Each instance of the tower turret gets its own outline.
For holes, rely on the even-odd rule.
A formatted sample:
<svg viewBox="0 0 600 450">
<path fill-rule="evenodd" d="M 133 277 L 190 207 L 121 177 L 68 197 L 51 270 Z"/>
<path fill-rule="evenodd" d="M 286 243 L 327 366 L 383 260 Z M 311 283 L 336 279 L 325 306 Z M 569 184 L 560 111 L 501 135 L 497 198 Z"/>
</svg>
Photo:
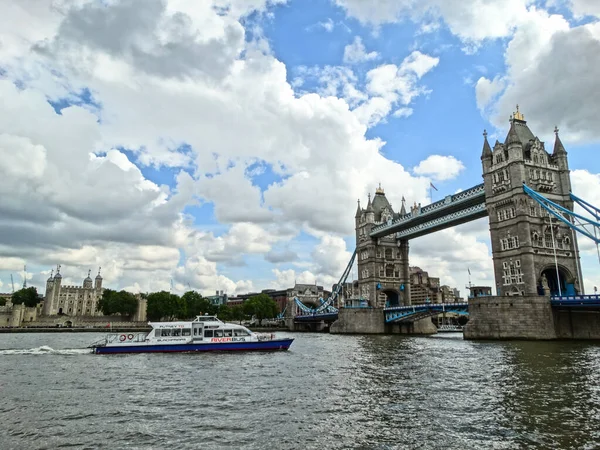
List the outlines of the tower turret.
<svg viewBox="0 0 600 450">
<path fill-rule="evenodd" d="M 102 282 L 103 280 L 100 274 L 101 272 L 101 267 L 99 267 L 97 276 L 95 278 L 95 288 L 97 291 L 101 291 L 102 287 Z"/>
<path fill-rule="evenodd" d="M 52 292 L 54 285 L 54 278 L 53 273 L 54 275 L 54 271 L 52 268 L 50 276 L 47 281 L 46 286 L 45 297 L 46 297 L 45 301 L 46 301 L 52 296 Z"/>
<path fill-rule="evenodd" d="M 511 121 L 511 125 L 507 137 L 505 144 L 508 152 L 508 159 L 513 161 L 523 159 L 523 146 L 518 134 L 515 123 L 516 119 L 513 118 Z"/>
<path fill-rule="evenodd" d="M 375 216 L 373 206 L 371 200 L 371 196 L 369 192 L 368 197 L 368 204 L 366 210 L 366 219 L 367 223 L 374 223 L 375 221 Z"/>
<path fill-rule="evenodd" d="M 51 271 L 51 275 L 47 281 L 46 288 L 43 311 L 43 315 L 52 315 L 57 313 L 57 305 L 60 295 L 61 286 L 62 282 L 62 275 L 60 274 L 60 270 L 61 266 L 57 264 L 56 273 L 53 277 Z"/>
<path fill-rule="evenodd" d="M 487 136 L 488 135 L 486 130 L 483 131 L 484 141 L 481 158 L 483 167 L 483 172 L 484 174 L 489 171 L 492 164 L 492 158 L 493 156 L 491 148 L 488 141 Z"/>
<path fill-rule="evenodd" d="M 567 153 L 560 139 L 559 134 L 559 130 L 556 126 L 554 130 L 555 134 L 555 140 L 554 149 L 552 155 L 552 157 L 556 165 L 558 165 L 560 169 L 564 170 L 568 170 Z"/>
<path fill-rule="evenodd" d="M 86 278 L 84 279 L 83 284 L 83 288 L 86 289 L 92 289 L 93 284 L 92 280 L 90 276 L 91 272 L 91 270 L 88 270 L 88 274 Z"/>
<path fill-rule="evenodd" d="M 62 283 L 62 276 L 60 273 L 61 265 L 57 265 L 56 275 L 54 277 L 54 282 L 55 288 L 57 287 L 61 288 L 60 287 Z"/>
<path fill-rule="evenodd" d="M 399 214 L 402 216 L 406 215 L 405 203 L 405 199 L 403 195 L 402 198 L 402 202 L 401 209 Z"/>
</svg>

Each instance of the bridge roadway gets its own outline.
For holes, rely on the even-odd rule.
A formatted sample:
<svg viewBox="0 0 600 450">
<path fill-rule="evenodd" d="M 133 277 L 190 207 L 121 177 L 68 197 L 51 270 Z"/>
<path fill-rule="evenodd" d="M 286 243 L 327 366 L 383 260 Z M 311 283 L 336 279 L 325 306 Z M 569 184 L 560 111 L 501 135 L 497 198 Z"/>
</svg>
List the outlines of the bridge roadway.
<svg viewBox="0 0 600 450">
<path fill-rule="evenodd" d="M 471 188 L 453 195 L 446 196 L 443 200 L 415 209 L 405 215 L 374 227 L 369 236 L 373 238 L 380 238 L 395 233 L 397 238 L 408 239 L 414 238 L 437 231 L 471 221 L 488 215 L 485 203 L 485 195 L 484 184 L 480 184 Z"/>
<path fill-rule="evenodd" d="M 468 302 L 460 302 L 456 303 L 429 303 L 416 305 L 387 307 L 383 309 L 385 323 L 411 322 L 446 312 L 462 315 L 469 315 Z M 549 299 L 552 307 L 558 310 L 565 310 L 572 309 L 584 311 L 600 311 L 600 295 L 578 295 L 574 296 L 554 296 Z M 317 322 L 321 321 L 332 322 L 338 319 L 338 313 L 307 313 L 293 317 L 295 322 Z"/>
</svg>

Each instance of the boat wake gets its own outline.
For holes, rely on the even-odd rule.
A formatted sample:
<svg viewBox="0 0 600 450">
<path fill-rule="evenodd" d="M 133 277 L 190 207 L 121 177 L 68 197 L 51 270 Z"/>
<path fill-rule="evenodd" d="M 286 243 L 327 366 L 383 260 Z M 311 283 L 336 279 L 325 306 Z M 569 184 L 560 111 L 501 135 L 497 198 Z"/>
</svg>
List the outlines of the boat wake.
<svg viewBox="0 0 600 450">
<path fill-rule="evenodd" d="M 27 349 L 0 349 L 0 355 L 70 355 L 89 354 L 91 350 L 87 349 L 54 349 L 48 346 L 42 346 L 37 348 Z"/>
</svg>

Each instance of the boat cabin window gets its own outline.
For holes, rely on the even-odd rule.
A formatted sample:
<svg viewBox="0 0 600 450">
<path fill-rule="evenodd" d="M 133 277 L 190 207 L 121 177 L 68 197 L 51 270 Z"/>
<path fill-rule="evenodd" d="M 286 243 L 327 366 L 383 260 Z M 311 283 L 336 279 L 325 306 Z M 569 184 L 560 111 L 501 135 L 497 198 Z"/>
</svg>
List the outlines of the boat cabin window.
<svg viewBox="0 0 600 450">
<path fill-rule="evenodd" d="M 213 336 L 213 330 L 205 330 L 204 333 L 204 337 L 207 338 L 212 338 Z"/>
<path fill-rule="evenodd" d="M 214 330 L 214 337 L 223 337 L 223 330 Z"/>
<path fill-rule="evenodd" d="M 182 330 L 180 329 L 173 329 L 172 332 L 171 336 L 181 336 L 181 334 Z"/>
<path fill-rule="evenodd" d="M 182 336 L 191 336 L 191 329 L 184 328 L 183 330 L 182 328 Z"/>
<path fill-rule="evenodd" d="M 224 331 L 223 329 L 224 336 L 227 337 L 232 337 L 233 335 L 233 330 L 229 329 L 225 329 Z"/>
<path fill-rule="evenodd" d="M 157 336 L 159 332 L 161 333 L 160 336 L 165 337 L 171 336 L 171 329 L 160 329 L 162 330 L 157 330 Z"/>
<path fill-rule="evenodd" d="M 245 330 L 241 329 L 237 329 L 235 330 L 234 331 L 234 336 L 249 336 L 249 332 Z"/>
</svg>

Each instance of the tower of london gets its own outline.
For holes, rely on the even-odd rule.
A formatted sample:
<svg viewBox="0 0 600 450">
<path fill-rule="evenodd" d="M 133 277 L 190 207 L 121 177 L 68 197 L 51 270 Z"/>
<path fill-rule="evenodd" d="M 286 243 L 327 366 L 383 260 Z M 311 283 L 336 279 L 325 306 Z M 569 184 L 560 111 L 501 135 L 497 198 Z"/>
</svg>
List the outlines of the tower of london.
<svg viewBox="0 0 600 450">
<path fill-rule="evenodd" d="M 101 315 L 102 313 L 97 311 L 97 306 L 102 296 L 103 291 L 100 270 L 94 280 L 90 277 L 90 271 L 88 271 L 88 275 L 83 281 L 83 285 L 79 286 L 63 285 L 59 266 L 57 266 L 56 274 L 51 273 L 46 285 L 46 291 L 43 310 L 43 315 L 48 316 L 57 315 L 82 316 Z"/>
</svg>

